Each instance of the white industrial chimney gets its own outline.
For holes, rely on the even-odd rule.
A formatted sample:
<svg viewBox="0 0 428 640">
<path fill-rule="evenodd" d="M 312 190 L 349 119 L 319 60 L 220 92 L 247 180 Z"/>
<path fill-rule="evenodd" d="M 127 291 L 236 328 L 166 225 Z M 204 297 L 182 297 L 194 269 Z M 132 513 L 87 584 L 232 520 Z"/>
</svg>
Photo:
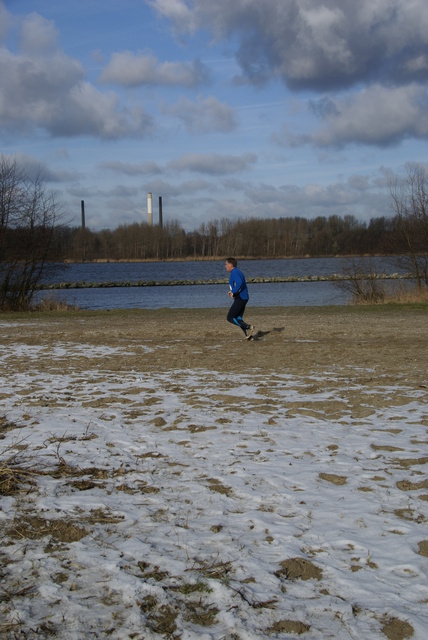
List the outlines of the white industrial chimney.
<svg viewBox="0 0 428 640">
<path fill-rule="evenodd" d="M 147 195 L 147 199 L 148 219 L 148 225 L 151 226 L 153 225 L 153 221 L 152 204 L 152 194 L 150 191 Z"/>
</svg>

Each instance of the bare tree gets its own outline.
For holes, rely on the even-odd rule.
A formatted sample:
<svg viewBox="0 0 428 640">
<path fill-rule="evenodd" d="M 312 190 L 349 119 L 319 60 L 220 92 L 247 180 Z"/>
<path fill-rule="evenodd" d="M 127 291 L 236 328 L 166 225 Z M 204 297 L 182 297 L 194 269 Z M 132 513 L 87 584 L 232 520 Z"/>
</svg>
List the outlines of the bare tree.
<svg viewBox="0 0 428 640">
<path fill-rule="evenodd" d="M 424 284 L 428 287 L 428 172 L 418 164 L 410 164 L 407 169 L 407 174 L 403 179 L 396 178 L 390 185 L 390 193 L 392 201 L 392 207 L 396 215 L 397 231 L 395 238 L 400 264 L 409 270 L 415 275 L 419 289 Z"/>
<path fill-rule="evenodd" d="M 49 267 L 49 261 L 55 257 L 53 253 L 55 231 L 59 222 L 60 209 L 53 194 L 46 191 L 42 175 L 39 171 L 34 177 L 30 177 L 23 166 L 19 165 L 15 159 L 9 159 L 0 154 L 0 308 L 22 309 L 29 306 L 42 276 Z"/>
</svg>

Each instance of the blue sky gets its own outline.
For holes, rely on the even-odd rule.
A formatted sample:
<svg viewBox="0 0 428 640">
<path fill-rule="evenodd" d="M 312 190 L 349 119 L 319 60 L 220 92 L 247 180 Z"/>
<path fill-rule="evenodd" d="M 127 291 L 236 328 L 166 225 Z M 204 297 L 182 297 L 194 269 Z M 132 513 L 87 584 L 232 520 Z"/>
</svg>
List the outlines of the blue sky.
<svg viewBox="0 0 428 640">
<path fill-rule="evenodd" d="M 156 222 L 158 197 L 162 195 L 164 222 L 177 221 L 188 231 L 215 220 L 260 217 L 352 215 L 361 220 L 392 214 L 387 186 L 394 176 L 403 174 L 407 163 L 428 163 L 428 3 L 424 0 L 91 0 L 61 3 L 56 0 L 0 0 L 0 152 L 24 162 L 29 170 L 41 167 L 49 189 L 56 192 L 71 225 L 80 225 L 80 202 L 85 201 L 86 225 L 95 230 L 147 220 L 147 192 L 153 192 L 153 215 Z"/>
</svg>

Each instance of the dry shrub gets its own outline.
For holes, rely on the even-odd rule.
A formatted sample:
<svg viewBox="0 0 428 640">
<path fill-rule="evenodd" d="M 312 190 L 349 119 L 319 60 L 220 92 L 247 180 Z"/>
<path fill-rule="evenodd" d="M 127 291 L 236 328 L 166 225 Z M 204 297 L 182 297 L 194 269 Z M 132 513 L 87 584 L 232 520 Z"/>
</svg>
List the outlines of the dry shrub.
<svg viewBox="0 0 428 640">
<path fill-rule="evenodd" d="M 47 312 L 76 311 L 80 308 L 76 305 L 70 305 L 64 300 L 55 295 L 50 294 L 44 297 L 38 302 L 32 305 L 32 310 L 35 311 Z"/>
<path fill-rule="evenodd" d="M 34 472 L 24 464 L 21 454 L 27 447 L 23 439 L 16 441 L 0 451 L 0 495 L 13 495 L 22 490 L 25 486 L 28 488 L 36 485 L 33 479 Z M 16 428 L 16 425 L 9 423 L 4 418 L 0 420 L 0 438 L 5 431 Z"/>
<path fill-rule="evenodd" d="M 371 304 L 383 301 L 385 293 L 384 284 L 377 273 L 371 259 L 360 260 L 349 258 L 342 264 L 342 273 L 343 279 L 339 279 L 334 282 L 335 286 L 345 292 L 351 294 L 353 304 Z"/>
<path fill-rule="evenodd" d="M 32 478 L 32 473 L 28 470 L 17 467 L 9 466 L 6 461 L 4 462 L 0 462 L 0 496 L 10 496 L 15 494 L 22 490 L 25 485 L 28 488 L 30 486 L 36 486 L 36 484 Z"/>
<path fill-rule="evenodd" d="M 367 277 L 365 278 L 359 278 L 334 284 L 351 293 L 352 293 L 352 303 L 357 305 L 386 304 L 428 304 L 428 286 L 418 287 L 408 282 L 393 283 L 389 280 L 382 280 L 375 277 Z"/>
<path fill-rule="evenodd" d="M 360 305 L 365 304 L 416 303 L 428 303 L 428 284 L 419 286 L 415 285 L 414 280 L 396 280 L 396 276 L 388 277 L 385 272 L 381 274 L 376 273 L 376 266 L 370 258 L 365 260 L 349 258 L 342 265 L 342 277 L 334 281 L 335 286 L 351 295 L 352 303 Z"/>
</svg>

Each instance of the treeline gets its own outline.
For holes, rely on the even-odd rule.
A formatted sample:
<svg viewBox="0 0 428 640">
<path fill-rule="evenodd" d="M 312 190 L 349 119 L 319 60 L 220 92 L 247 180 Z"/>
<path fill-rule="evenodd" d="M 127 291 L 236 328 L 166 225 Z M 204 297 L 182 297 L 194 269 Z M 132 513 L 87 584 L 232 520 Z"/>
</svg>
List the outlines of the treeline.
<svg viewBox="0 0 428 640">
<path fill-rule="evenodd" d="M 139 223 L 120 226 L 113 230 L 93 231 L 89 229 L 62 227 L 57 228 L 55 237 L 56 253 L 61 259 L 76 261 L 115 260 L 148 260 L 216 258 L 228 255 L 264 258 L 340 255 L 385 254 L 397 252 L 400 241 L 400 226 L 398 218 L 376 217 L 366 224 L 349 215 L 343 217 L 335 216 L 307 219 L 299 217 L 291 218 L 265 219 L 251 218 L 232 221 L 225 218 L 201 225 L 197 230 L 186 232 L 177 221 L 169 222 L 162 227 Z"/>
<path fill-rule="evenodd" d="M 413 164 L 408 166 L 407 175 L 402 178 L 397 177 L 389 186 L 394 217 L 374 218 L 367 223 L 359 221 L 352 215 L 323 217 L 308 220 L 302 217 L 261 219 L 253 218 L 232 221 L 225 218 L 202 224 L 196 231 L 186 232 L 177 221 L 168 222 L 162 228 L 144 223 L 118 226 L 115 230 L 94 231 L 83 228 L 71 228 L 63 224 L 62 207 L 56 200 L 55 194 L 46 190 L 42 174 L 29 171 L 16 160 L 0 155 L 0 310 L 30 308 L 39 283 L 48 270 L 56 269 L 57 264 L 66 260 L 81 261 L 108 260 L 143 260 L 212 259 L 229 256 L 263 258 L 342 255 L 346 256 L 378 254 L 395 255 L 406 272 L 413 274 L 418 288 L 428 287 L 428 173 L 425 167 Z M 355 274 L 357 281 L 361 274 Z"/>
</svg>

